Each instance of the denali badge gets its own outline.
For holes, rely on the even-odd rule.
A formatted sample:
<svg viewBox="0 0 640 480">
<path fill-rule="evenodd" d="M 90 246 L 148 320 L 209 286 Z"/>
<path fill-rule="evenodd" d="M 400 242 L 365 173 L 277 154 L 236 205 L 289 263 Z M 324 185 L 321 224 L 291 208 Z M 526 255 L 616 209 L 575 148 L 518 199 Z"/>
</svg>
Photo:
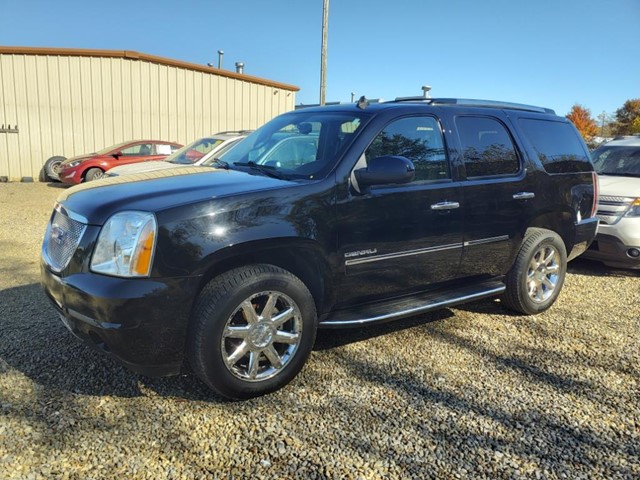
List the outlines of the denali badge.
<svg viewBox="0 0 640 480">
<path fill-rule="evenodd" d="M 345 253 L 344 256 L 346 258 L 359 257 L 359 256 L 375 254 L 377 253 L 377 249 L 366 249 L 368 250 L 363 250 Z"/>
</svg>

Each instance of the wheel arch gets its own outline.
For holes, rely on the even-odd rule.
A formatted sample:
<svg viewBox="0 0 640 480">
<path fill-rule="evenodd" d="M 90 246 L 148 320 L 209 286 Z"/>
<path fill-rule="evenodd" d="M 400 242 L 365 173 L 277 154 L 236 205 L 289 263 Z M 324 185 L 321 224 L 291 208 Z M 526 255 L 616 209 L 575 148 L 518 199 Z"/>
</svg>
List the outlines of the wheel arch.
<svg viewBox="0 0 640 480">
<path fill-rule="evenodd" d="M 201 276 L 197 289 L 197 294 L 215 277 L 235 268 L 253 264 L 268 264 L 276 266 L 288 271 L 300 279 L 309 290 L 316 304 L 316 310 L 319 315 L 325 311 L 325 307 L 331 304 L 334 295 L 331 278 L 331 269 L 326 259 L 326 255 L 315 241 L 301 239 L 284 239 L 280 238 L 254 242 L 248 242 L 227 247 L 204 259 L 199 269 Z"/>
<path fill-rule="evenodd" d="M 575 237 L 575 229 L 572 215 L 567 211 L 556 211 L 554 212 L 545 212 L 533 218 L 527 227 L 528 228 L 543 228 L 554 232 L 560 236 L 565 246 L 567 252 L 571 252 Z M 526 238 L 526 232 L 525 230 L 523 239 Z"/>
</svg>

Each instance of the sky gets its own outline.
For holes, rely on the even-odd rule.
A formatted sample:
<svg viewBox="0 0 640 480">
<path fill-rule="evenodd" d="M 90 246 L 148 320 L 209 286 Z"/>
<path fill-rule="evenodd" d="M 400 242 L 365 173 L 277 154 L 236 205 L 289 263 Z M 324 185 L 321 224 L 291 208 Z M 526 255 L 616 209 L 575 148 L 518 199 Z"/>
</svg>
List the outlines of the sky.
<svg viewBox="0 0 640 480">
<path fill-rule="evenodd" d="M 399 96 L 422 95 L 421 85 L 431 85 L 433 97 L 477 98 L 531 104 L 551 108 L 565 116 L 576 102 L 591 110 L 594 119 L 604 112 L 611 116 L 627 99 L 640 98 L 640 0 L 330 0 L 329 9 L 326 101 L 351 101 L 351 95 L 391 100 Z M 218 50 L 224 50 L 223 69 L 234 70 L 234 62 L 243 61 L 247 74 L 300 87 L 295 104 L 319 103 L 323 0 L 56 0 L 0 0 L 0 45 L 130 50 L 201 64 L 218 64 Z"/>
</svg>

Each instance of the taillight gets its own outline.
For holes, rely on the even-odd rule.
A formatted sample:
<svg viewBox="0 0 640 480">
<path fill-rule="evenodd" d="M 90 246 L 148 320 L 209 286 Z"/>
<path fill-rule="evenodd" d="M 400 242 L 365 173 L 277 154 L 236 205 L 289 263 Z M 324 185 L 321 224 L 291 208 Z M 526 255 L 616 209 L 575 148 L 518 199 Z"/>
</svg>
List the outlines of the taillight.
<svg viewBox="0 0 640 480">
<path fill-rule="evenodd" d="M 593 170 L 592 174 L 594 194 L 593 197 L 593 202 L 592 209 L 590 217 L 594 217 L 596 214 L 598 206 L 599 194 L 599 181 L 597 173 Z"/>
</svg>

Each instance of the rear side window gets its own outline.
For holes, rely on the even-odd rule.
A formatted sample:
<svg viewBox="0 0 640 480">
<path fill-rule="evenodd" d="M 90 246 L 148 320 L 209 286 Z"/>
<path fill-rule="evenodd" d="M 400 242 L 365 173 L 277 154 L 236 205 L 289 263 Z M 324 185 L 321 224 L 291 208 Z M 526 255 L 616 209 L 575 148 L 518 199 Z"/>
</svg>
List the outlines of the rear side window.
<svg viewBox="0 0 640 480">
<path fill-rule="evenodd" d="M 467 177 L 476 177 L 515 174 L 520 170 L 520 163 L 510 136 L 503 124 L 496 119 L 485 117 L 466 117 L 462 116 L 455 119 L 458 130 Z"/>
<path fill-rule="evenodd" d="M 536 152 L 543 166 L 548 173 L 567 173 L 592 171 L 589 155 L 576 131 L 569 123 L 525 118 L 520 118 L 519 123 L 525 135 Z"/>
</svg>

